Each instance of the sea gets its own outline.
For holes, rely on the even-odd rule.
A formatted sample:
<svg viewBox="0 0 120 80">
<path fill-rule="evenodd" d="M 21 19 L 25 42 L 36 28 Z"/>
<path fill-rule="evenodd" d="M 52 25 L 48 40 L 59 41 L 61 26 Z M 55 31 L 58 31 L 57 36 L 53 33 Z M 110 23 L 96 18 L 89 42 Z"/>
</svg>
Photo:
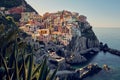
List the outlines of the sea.
<svg viewBox="0 0 120 80">
<path fill-rule="evenodd" d="M 82 80 L 120 80 L 120 56 L 113 55 L 109 53 L 99 52 L 101 53 L 99 53 L 93 58 L 92 59 L 88 64 L 91 63 L 95 63 L 102 67 L 103 67 L 104 64 L 106 64 L 112 69 L 109 71 L 103 71 L 103 70 L 96 74 L 88 77 Z M 120 28 L 93 28 L 94 33 L 95 33 L 98 38 L 100 42 L 107 43 L 110 48 L 116 49 L 120 50 Z"/>
</svg>

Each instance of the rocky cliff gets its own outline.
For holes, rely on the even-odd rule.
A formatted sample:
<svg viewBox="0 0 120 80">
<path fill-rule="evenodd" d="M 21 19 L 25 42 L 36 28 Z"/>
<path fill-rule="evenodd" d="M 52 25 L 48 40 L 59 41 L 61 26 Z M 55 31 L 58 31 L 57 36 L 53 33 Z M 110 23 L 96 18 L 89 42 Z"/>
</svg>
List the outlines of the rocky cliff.
<svg viewBox="0 0 120 80">
<path fill-rule="evenodd" d="M 81 34 L 80 36 L 78 35 L 73 36 L 72 39 L 69 44 L 68 47 L 69 50 L 75 52 L 79 52 L 83 50 L 85 50 L 91 48 L 95 48 L 99 46 L 99 41 L 96 36 L 92 29 L 92 25 L 91 27 L 90 24 L 85 20 L 86 21 L 81 21 L 80 18 L 78 22 L 77 20 L 79 27 L 78 25 L 79 28 L 78 29 Z"/>
</svg>

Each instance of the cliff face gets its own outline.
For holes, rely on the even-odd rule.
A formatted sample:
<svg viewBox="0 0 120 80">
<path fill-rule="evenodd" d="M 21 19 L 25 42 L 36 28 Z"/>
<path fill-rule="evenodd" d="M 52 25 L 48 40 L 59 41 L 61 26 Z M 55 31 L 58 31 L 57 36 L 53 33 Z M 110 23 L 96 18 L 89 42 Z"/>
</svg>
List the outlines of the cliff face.
<svg viewBox="0 0 120 80">
<path fill-rule="evenodd" d="M 86 22 L 78 21 L 79 29 L 78 29 L 81 34 L 80 36 L 78 35 L 73 36 L 71 41 L 70 42 L 68 46 L 69 48 L 68 49 L 72 51 L 79 52 L 83 50 L 89 49 L 90 48 L 94 48 L 99 46 L 99 41 L 96 36 L 92 29 L 92 25 L 91 27 L 88 22 L 84 21 Z"/>
</svg>

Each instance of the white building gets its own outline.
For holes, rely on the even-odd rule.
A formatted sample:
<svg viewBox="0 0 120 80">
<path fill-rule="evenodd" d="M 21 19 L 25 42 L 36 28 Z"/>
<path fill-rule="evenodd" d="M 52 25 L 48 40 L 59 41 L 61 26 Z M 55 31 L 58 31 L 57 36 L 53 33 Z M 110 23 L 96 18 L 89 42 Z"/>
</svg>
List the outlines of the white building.
<svg viewBox="0 0 120 80">
<path fill-rule="evenodd" d="M 81 32 L 80 31 L 77 27 L 73 26 L 72 28 L 71 26 L 71 30 L 72 36 L 81 36 Z"/>
</svg>

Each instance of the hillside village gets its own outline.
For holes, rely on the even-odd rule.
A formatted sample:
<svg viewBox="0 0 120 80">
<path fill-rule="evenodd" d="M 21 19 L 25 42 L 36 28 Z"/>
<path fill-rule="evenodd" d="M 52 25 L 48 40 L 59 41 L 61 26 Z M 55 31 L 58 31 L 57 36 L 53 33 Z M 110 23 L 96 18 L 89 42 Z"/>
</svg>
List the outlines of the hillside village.
<svg viewBox="0 0 120 80">
<path fill-rule="evenodd" d="M 80 27 L 79 29 L 79 25 L 78 23 L 79 21 L 85 23 L 84 25 L 89 26 L 91 25 L 86 21 L 87 17 L 83 15 L 79 15 L 79 13 L 67 11 L 66 10 L 55 12 L 57 13 L 46 13 L 42 16 L 38 14 L 35 12 L 26 12 L 26 10 L 24 6 L 25 6 L 24 2 L 23 4 L 17 7 L 14 7 L 9 9 L 5 9 L 5 7 L 1 7 L 0 10 L 0 12 L 5 14 L 6 15 L 13 15 L 17 14 L 21 15 L 21 16 L 18 23 L 19 23 L 19 28 L 23 30 L 25 32 L 31 35 L 35 42 L 37 40 L 42 41 L 46 43 L 47 42 L 52 41 L 56 43 L 60 43 L 66 45 L 68 45 L 70 40 L 71 40 L 72 36 L 78 35 L 81 36 L 81 33 L 79 31 Z"/>
<path fill-rule="evenodd" d="M 79 35 L 79 36 L 82 34 L 78 32 L 80 31 L 77 31 L 79 28 L 78 22 L 76 22 L 80 20 L 85 23 L 87 24 L 85 25 L 89 25 L 90 24 L 86 21 L 86 17 L 82 15 L 80 17 L 78 13 L 72 13 L 68 11 L 62 10 L 64 11 L 60 11 L 56 13 L 45 13 L 43 16 L 43 17 L 37 14 L 34 13 L 36 12 L 25 12 L 21 13 L 21 17 L 22 16 L 20 20 L 20 25 L 21 23 L 20 28 L 22 29 L 29 34 L 31 34 L 33 39 L 36 40 L 47 42 L 52 41 L 56 43 L 60 42 L 62 44 L 67 45 L 71 39 L 73 37 L 71 36 Z"/>
</svg>

